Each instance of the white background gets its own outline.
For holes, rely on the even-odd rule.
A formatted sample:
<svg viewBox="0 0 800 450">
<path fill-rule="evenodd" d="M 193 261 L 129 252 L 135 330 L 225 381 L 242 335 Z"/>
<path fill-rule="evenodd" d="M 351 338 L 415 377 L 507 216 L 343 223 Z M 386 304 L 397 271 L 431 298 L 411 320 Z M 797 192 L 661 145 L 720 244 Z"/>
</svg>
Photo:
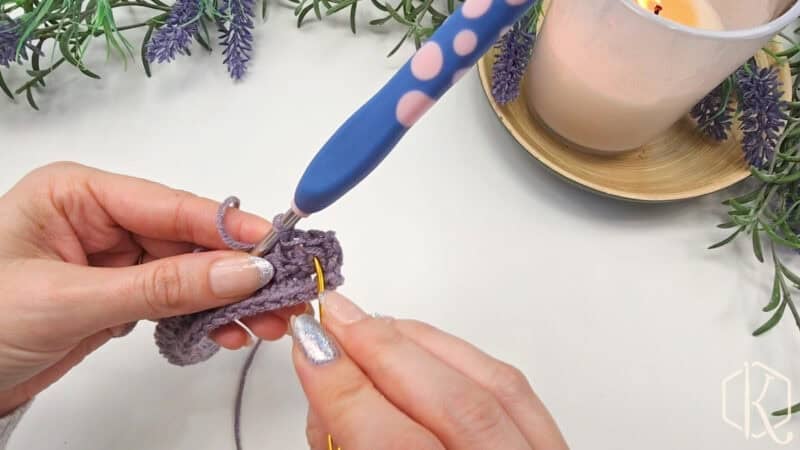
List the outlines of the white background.
<svg viewBox="0 0 800 450">
<path fill-rule="evenodd" d="M 726 212 L 719 203 L 731 192 L 677 204 L 650 206 L 605 199 L 567 184 L 545 170 L 516 144 L 493 115 L 473 70 L 412 130 L 374 175 L 334 206 L 302 225 L 337 230 L 345 251 L 345 292 L 370 311 L 428 321 L 521 368 L 554 414 L 573 449 L 778 449 L 770 440 L 751 441 L 722 421 L 720 381 L 749 361 L 761 361 L 800 383 L 799 335 L 788 316 L 779 328 L 758 340 L 749 333 L 768 317 L 759 311 L 769 295 L 771 268 L 756 263 L 746 242 L 713 253 L 704 249 L 725 235 L 715 228 Z M 394 73 L 411 51 L 390 59 L 383 58 L 400 36 L 396 31 L 361 30 L 356 38 L 338 18 L 296 29 L 290 10 L 273 5 L 268 23 L 257 25 L 255 61 L 245 83 L 229 81 L 218 49 L 210 56 L 195 45 L 195 56 L 153 68 L 155 77 L 146 80 L 138 64 L 124 72 L 118 60 L 105 65 L 101 46 L 94 48 L 103 81 L 89 80 L 66 67 L 38 97 L 42 112 L 0 99 L 0 186 L 4 190 L 37 165 L 65 159 L 155 180 L 217 199 L 234 193 L 242 198 L 244 208 L 269 217 L 285 209 L 303 167 L 334 129 Z M 10 450 L 232 449 L 232 399 L 244 353 L 221 353 L 209 362 L 189 368 L 173 367 L 159 356 L 152 337 L 153 326 L 143 322 L 130 337 L 110 343 L 37 399 L 10 443 Z M 288 340 L 265 346 L 255 362 L 244 405 L 244 444 L 246 449 L 304 449 L 305 402 L 290 365 Z M 764 402 L 769 408 L 785 401 L 778 389 Z M 800 419 L 779 431 L 792 430 L 800 443 Z M 741 389 L 730 394 L 739 405 Z"/>
</svg>

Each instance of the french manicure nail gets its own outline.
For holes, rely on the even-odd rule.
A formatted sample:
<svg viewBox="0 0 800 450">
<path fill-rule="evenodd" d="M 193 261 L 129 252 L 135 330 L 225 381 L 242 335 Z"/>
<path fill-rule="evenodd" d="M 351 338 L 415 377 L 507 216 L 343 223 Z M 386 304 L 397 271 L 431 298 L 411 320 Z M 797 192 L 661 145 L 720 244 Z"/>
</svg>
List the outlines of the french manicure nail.
<svg viewBox="0 0 800 450">
<path fill-rule="evenodd" d="M 332 318 L 341 324 L 346 325 L 363 319 L 369 316 L 348 299 L 334 291 L 331 291 L 321 298 L 322 305 L 324 308 L 326 318 Z"/>
<path fill-rule="evenodd" d="M 260 257 L 244 255 L 240 256 L 236 256 L 222 259 L 213 263 L 209 272 L 209 281 L 212 292 L 217 296 L 223 298 L 247 295 L 264 286 L 271 281 L 274 275 L 274 268 L 270 262 Z"/>
<path fill-rule="evenodd" d="M 293 338 L 300 347 L 308 360 L 315 365 L 322 365 L 330 362 L 336 359 L 339 354 L 335 344 L 329 336 L 325 333 L 320 324 L 315 318 L 307 314 L 303 314 L 298 316 L 293 316 L 290 320 Z"/>
</svg>

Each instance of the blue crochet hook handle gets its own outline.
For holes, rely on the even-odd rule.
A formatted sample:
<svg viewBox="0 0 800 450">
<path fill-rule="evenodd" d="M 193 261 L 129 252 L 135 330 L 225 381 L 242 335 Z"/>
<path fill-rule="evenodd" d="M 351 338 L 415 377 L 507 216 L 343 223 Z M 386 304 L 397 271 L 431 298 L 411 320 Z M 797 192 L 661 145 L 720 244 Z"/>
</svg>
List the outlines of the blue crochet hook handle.
<svg viewBox="0 0 800 450">
<path fill-rule="evenodd" d="M 389 81 L 339 128 L 318 152 L 305 171 L 296 189 L 292 207 L 283 217 L 279 228 L 291 228 L 301 218 L 317 212 L 332 204 L 355 186 L 376 168 L 413 124 L 494 44 L 502 32 L 513 24 L 531 7 L 535 0 L 466 0 L 437 30 L 429 39 Z M 250 252 L 261 256 L 269 251 L 277 240 L 275 228 Z"/>
<path fill-rule="evenodd" d="M 307 215 L 320 211 L 333 203 L 364 179 L 388 154 L 413 124 L 495 43 L 503 29 L 517 21 L 535 1 L 532 0 L 468 0 L 449 17 L 430 38 L 389 81 L 386 85 L 344 123 L 319 151 L 305 171 L 296 189 L 294 203 L 297 212 Z"/>
</svg>

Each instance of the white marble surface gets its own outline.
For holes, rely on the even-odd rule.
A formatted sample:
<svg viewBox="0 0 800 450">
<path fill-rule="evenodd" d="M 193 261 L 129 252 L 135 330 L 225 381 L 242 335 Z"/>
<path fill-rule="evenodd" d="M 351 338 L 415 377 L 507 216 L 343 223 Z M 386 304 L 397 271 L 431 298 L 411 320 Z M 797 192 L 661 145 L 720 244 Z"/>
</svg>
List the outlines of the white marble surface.
<svg viewBox="0 0 800 450">
<path fill-rule="evenodd" d="M 724 235 L 713 227 L 721 220 L 723 194 L 678 204 L 654 206 L 630 204 L 598 197 L 560 181 L 523 152 L 495 119 L 473 71 L 411 131 L 375 174 L 340 202 L 305 225 L 337 229 L 346 251 L 346 293 L 369 310 L 430 321 L 524 370 L 557 419 L 574 449 L 778 449 L 769 439 L 749 440 L 721 420 L 721 380 L 748 361 L 761 361 L 799 382 L 798 333 L 788 320 L 767 336 L 755 340 L 749 333 L 767 317 L 758 311 L 767 299 L 771 270 L 755 262 L 746 243 L 712 253 L 704 248 Z M 169 67 L 155 66 L 153 79 L 145 79 L 139 67 L 97 66 L 106 77 L 97 83 L 72 72 L 57 76 L 39 99 L 42 113 L 1 100 L 0 186 L 4 190 L 37 165 L 65 159 L 151 179 L 216 198 L 239 194 L 246 209 L 269 216 L 285 208 L 302 168 L 331 132 L 399 67 L 405 58 L 384 59 L 399 34 L 364 30 L 354 38 L 340 19 L 295 30 L 291 11 L 273 6 L 269 22 L 257 28 L 257 50 L 249 79 L 238 86 L 227 79 L 219 53 L 183 58 Z M 222 353 L 208 363 L 189 368 L 170 367 L 157 353 L 150 324 L 141 324 L 129 338 L 110 343 L 37 399 L 11 441 L 10 450 L 232 449 L 232 398 L 244 353 Z M 266 346 L 255 362 L 244 408 L 244 444 L 247 449 L 305 449 L 304 424 L 306 404 L 289 362 L 288 341 Z M 779 430 L 795 432 L 794 446 L 800 441 L 800 419 Z M 785 400 L 776 389 L 764 403 L 770 407 Z"/>
</svg>

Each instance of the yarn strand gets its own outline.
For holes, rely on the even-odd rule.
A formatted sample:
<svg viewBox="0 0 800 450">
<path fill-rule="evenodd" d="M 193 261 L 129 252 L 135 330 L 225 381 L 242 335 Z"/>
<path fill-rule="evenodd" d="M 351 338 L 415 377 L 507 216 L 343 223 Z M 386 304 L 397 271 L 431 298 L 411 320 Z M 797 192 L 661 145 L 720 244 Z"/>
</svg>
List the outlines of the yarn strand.
<svg viewBox="0 0 800 450">
<path fill-rule="evenodd" d="M 258 339 L 253 348 L 248 355 L 241 370 L 235 402 L 234 409 L 234 437 L 236 450 L 242 450 L 241 439 L 241 423 L 243 396 L 245 388 L 247 377 L 256 354 L 263 340 Z"/>
</svg>

